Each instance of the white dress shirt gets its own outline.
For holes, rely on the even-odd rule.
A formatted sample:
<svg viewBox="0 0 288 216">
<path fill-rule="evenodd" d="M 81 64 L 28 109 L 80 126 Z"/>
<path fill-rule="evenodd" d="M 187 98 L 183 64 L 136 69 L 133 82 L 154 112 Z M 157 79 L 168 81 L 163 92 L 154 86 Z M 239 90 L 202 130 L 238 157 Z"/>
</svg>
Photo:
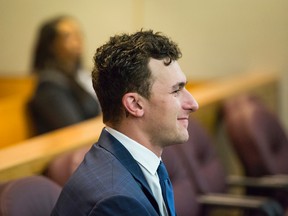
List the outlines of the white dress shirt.
<svg viewBox="0 0 288 216">
<path fill-rule="evenodd" d="M 137 162 L 141 169 L 154 196 L 157 202 L 159 207 L 160 213 L 163 216 L 167 216 L 169 215 L 162 195 L 161 188 L 159 181 L 159 178 L 157 173 L 157 169 L 160 163 L 161 158 L 159 158 L 151 151 L 142 145 L 123 134 L 111 128 L 106 126 L 105 129 L 114 137 L 129 151 L 132 156 Z"/>
</svg>

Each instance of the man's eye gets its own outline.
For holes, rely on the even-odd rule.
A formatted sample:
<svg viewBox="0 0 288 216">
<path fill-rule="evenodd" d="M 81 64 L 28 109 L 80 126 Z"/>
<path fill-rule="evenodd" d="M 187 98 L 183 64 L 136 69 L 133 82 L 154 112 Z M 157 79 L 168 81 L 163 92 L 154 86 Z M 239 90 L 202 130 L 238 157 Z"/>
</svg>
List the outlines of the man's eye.
<svg viewBox="0 0 288 216">
<path fill-rule="evenodd" d="M 181 89 L 178 89 L 174 91 L 171 93 L 174 95 L 178 95 Z"/>
</svg>

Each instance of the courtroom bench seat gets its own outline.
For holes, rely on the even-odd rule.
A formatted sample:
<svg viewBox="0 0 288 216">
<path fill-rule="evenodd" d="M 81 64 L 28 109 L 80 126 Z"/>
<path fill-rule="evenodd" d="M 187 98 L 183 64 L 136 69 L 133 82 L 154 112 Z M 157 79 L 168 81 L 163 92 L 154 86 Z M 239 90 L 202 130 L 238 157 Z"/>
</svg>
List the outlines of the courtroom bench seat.
<svg viewBox="0 0 288 216">
<path fill-rule="evenodd" d="M 19 77 L 0 77 L 0 132 L 0 149 L 7 146 L 20 142 L 29 138 L 33 137 L 36 133 L 32 120 L 30 116 L 27 108 L 27 104 L 32 95 L 33 95 L 36 84 L 36 77 L 32 75 L 27 76 Z"/>
<path fill-rule="evenodd" d="M 30 96 L 33 94 L 37 79 L 35 75 L 27 75 L 25 76 L 0 76 L 0 98 L 1 98 L 13 95 L 20 95 L 29 97 Z"/>
</svg>

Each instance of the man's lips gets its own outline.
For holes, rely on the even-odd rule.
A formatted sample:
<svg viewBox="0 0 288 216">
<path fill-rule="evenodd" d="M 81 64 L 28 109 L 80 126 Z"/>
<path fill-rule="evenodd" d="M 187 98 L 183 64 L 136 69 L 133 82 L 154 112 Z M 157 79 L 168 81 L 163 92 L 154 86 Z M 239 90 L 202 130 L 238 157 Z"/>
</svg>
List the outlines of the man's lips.
<svg viewBox="0 0 288 216">
<path fill-rule="evenodd" d="M 177 121 L 180 121 L 187 129 L 188 125 L 188 117 L 181 117 L 177 119 L 179 120 Z"/>
<path fill-rule="evenodd" d="M 188 117 L 179 117 L 178 120 L 188 120 Z"/>
</svg>

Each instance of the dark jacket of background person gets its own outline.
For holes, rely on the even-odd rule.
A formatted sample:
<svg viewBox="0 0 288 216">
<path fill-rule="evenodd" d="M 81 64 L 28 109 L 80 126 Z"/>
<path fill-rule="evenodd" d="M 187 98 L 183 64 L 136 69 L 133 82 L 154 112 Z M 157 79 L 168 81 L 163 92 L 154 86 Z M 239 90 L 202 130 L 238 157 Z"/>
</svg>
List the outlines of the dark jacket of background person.
<svg viewBox="0 0 288 216">
<path fill-rule="evenodd" d="M 29 106 L 32 116 L 35 121 L 38 133 L 42 133 L 47 132 L 86 120 L 94 117 L 100 114 L 100 107 L 95 92 L 89 91 L 93 89 L 91 79 L 86 71 L 84 71 L 81 63 L 82 47 L 82 35 L 78 24 L 73 18 L 65 16 L 61 16 L 48 21 L 43 24 L 40 29 L 38 39 L 35 48 L 33 63 L 33 72 L 37 74 L 38 81 L 35 93 L 29 104 Z"/>
</svg>

